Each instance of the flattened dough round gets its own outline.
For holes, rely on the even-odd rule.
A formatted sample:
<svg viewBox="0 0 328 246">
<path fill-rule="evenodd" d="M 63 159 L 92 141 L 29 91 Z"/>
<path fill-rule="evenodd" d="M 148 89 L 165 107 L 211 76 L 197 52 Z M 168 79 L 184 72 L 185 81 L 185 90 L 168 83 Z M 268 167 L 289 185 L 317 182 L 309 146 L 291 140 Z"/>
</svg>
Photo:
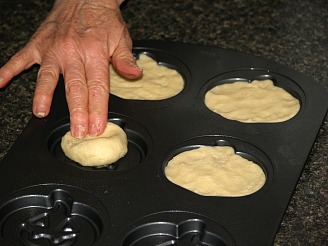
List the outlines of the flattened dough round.
<svg viewBox="0 0 328 246">
<path fill-rule="evenodd" d="M 115 71 L 110 64 L 110 93 L 117 96 L 125 99 L 144 100 L 160 100 L 169 98 L 174 96 L 181 92 L 184 87 L 184 81 L 181 75 L 175 70 L 169 68 L 165 66 L 158 65 L 157 62 L 148 56 L 141 53 L 137 62 L 139 67 L 143 68 L 143 75 L 141 78 L 134 80 L 129 80 L 121 76 Z"/>
<path fill-rule="evenodd" d="M 235 153 L 233 148 L 228 146 L 205 146 L 199 148 L 183 152 L 177 155 L 171 159 L 165 169 L 165 174 L 170 181 L 197 194 L 205 196 L 222 196 L 233 197 L 244 196 L 253 193 L 258 190 L 264 185 L 266 178 L 264 173 L 261 167 L 253 162 L 243 158 Z"/>
<path fill-rule="evenodd" d="M 205 96 L 205 105 L 211 110 L 219 114 L 228 119 L 249 123 L 261 122 L 265 123 L 274 122 L 283 122 L 295 116 L 298 112 L 300 108 L 300 104 L 299 101 L 282 88 L 275 86 L 271 80 L 255 80 L 250 83 L 246 82 L 239 82 L 229 83 L 217 86 L 208 91 Z"/>
<path fill-rule="evenodd" d="M 104 133 L 98 136 L 92 136 L 88 135 L 82 139 L 78 139 L 73 137 L 69 131 L 62 138 L 61 147 L 66 156 L 72 160 L 84 166 L 97 166 L 111 164 L 115 162 L 124 156 L 127 152 L 127 137 L 123 129 L 114 123 L 108 122 Z"/>
</svg>

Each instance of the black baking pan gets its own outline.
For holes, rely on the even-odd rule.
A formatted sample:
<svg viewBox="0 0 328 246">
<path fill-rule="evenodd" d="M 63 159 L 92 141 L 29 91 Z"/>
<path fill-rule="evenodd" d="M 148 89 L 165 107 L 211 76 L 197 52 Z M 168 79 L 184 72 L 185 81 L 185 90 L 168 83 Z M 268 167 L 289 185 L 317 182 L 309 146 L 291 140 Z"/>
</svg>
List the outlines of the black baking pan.
<svg viewBox="0 0 328 246">
<path fill-rule="evenodd" d="M 126 246 L 171 245 L 271 245 L 304 165 L 313 145 L 328 108 L 327 92 L 322 87 L 305 76 L 271 61 L 239 52 L 212 47 L 157 41 L 137 41 L 133 50 L 136 57 L 142 53 L 149 55 L 161 65 L 176 69 L 184 78 L 185 86 L 182 92 L 172 98 L 156 101 L 127 100 L 111 95 L 109 106 L 108 120 L 121 126 L 127 134 L 129 151 L 126 156 L 114 164 L 95 168 L 81 166 L 66 158 L 60 147 L 61 138 L 69 129 L 69 118 L 62 77 L 56 90 L 50 116 L 44 119 L 32 118 L 25 129 L 5 157 L 0 166 L 0 224 L 1 232 L 0 245 L 122 245 Z M 265 185 L 255 193 L 241 197 L 209 197 L 198 195 L 172 183 L 165 177 L 164 170 L 166 164 L 173 156 L 182 151 L 204 145 L 209 146 L 221 145 L 232 146 L 238 154 L 259 164 L 267 176 Z M 238 80 L 268 79 L 273 80 L 276 85 L 285 89 L 300 101 L 301 107 L 297 115 L 288 121 L 277 123 L 244 123 L 226 119 L 208 109 L 204 103 L 204 95 L 213 86 Z"/>
</svg>

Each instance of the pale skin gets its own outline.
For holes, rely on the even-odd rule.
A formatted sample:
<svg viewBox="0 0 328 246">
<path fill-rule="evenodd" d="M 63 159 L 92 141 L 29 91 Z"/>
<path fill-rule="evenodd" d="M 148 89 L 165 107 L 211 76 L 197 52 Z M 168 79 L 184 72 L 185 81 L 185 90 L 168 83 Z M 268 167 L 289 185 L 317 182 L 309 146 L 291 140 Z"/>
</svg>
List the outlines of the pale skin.
<svg viewBox="0 0 328 246">
<path fill-rule="evenodd" d="M 49 114 L 54 91 L 57 85 L 60 74 L 64 75 L 66 97 L 70 114 L 70 130 L 72 135 L 77 138 L 83 138 L 86 134 L 97 135 L 101 134 L 106 127 L 108 115 L 109 85 L 109 63 L 111 63 L 120 74 L 128 78 L 136 78 L 142 76 L 142 70 L 137 66 L 132 53 L 132 41 L 120 12 L 119 5 L 125 0 L 56 0 L 50 13 L 28 42 L 25 47 L 16 53 L 0 70 L 0 88 L 8 84 L 13 77 L 35 64 L 40 64 L 34 96 L 32 112 L 35 116 L 41 118 L 45 117 Z"/>
</svg>

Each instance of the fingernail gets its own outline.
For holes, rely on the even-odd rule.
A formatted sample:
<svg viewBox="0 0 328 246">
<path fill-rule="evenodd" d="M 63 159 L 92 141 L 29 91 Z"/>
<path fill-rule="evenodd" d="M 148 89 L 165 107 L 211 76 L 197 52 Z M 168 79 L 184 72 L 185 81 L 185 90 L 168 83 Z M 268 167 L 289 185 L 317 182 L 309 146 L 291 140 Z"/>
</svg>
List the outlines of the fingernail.
<svg viewBox="0 0 328 246">
<path fill-rule="evenodd" d="M 132 67 L 136 68 L 140 70 L 142 70 L 137 64 L 135 60 L 130 60 L 129 65 Z"/>
<path fill-rule="evenodd" d="M 45 117 L 46 113 L 45 110 L 45 106 L 41 104 L 42 105 L 38 105 L 36 109 L 36 113 L 37 117 L 41 118 Z"/>
<path fill-rule="evenodd" d="M 83 138 L 85 135 L 86 130 L 84 126 L 82 125 L 77 125 L 73 130 L 73 136 L 76 138 Z"/>
<path fill-rule="evenodd" d="M 95 124 L 91 125 L 91 127 L 89 131 L 89 134 L 95 136 L 97 136 L 100 131 L 100 126 L 98 124 Z"/>
<path fill-rule="evenodd" d="M 5 79 L 2 77 L 0 77 L 0 83 Z"/>
</svg>

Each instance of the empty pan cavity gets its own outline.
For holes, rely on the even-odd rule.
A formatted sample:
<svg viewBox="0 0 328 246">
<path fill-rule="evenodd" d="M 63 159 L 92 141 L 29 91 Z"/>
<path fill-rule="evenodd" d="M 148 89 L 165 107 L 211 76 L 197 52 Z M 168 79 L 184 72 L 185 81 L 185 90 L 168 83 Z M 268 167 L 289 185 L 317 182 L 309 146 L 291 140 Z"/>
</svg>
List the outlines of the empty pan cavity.
<svg viewBox="0 0 328 246">
<path fill-rule="evenodd" d="M 107 221 L 107 213 L 102 204 L 94 197 L 90 194 L 80 189 L 71 187 L 67 190 L 65 186 L 59 185 L 51 185 L 49 186 L 37 186 L 24 189 L 11 195 L 5 203 L 0 206 L 0 224 L 1 236 L 9 241 L 24 245 L 46 245 L 50 246 L 61 245 L 92 245 L 102 236 L 105 221 Z"/>
<path fill-rule="evenodd" d="M 165 212 L 148 216 L 133 224 L 133 229 L 130 230 L 125 237 L 121 245 L 128 246 L 160 245 L 167 246 L 171 245 L 210 246 L 220 246 L 235 245 L 235 244 L 230 234 L 222 227 L 213 221 L 203 216 L 191 213 L 177 211 L 175 212 Z"/>
<path fill-rule="evenodd" d="M 122 158 L 116 162 L 108 165 L 97 166 L 91 167 L 83 166 L 73 161 L 66 156 L 63 151 L 61 147 L 61 139 L 69 130 L 70 124 L 66 118 L 58 122 L 53 131 L 49 135 L 47 142 L 48 148 L 51 154 L 61 161 L 65 162 L 68 164 L 83 170 L 96 171 L 96 170 L 121 171 L 128 170 L 138 165 L 143 161 L 146 156 L 148 152 L 148 146 L 150 139 L 148 132 L 143 127 L 133 120 L 125 116 L 111 113 L 109 115 L 108 121 L 116 124 L 122 128 L 125 132 L 127 136 L 128 144 L 128 151 L 126 155 Z"/>
</svg>

